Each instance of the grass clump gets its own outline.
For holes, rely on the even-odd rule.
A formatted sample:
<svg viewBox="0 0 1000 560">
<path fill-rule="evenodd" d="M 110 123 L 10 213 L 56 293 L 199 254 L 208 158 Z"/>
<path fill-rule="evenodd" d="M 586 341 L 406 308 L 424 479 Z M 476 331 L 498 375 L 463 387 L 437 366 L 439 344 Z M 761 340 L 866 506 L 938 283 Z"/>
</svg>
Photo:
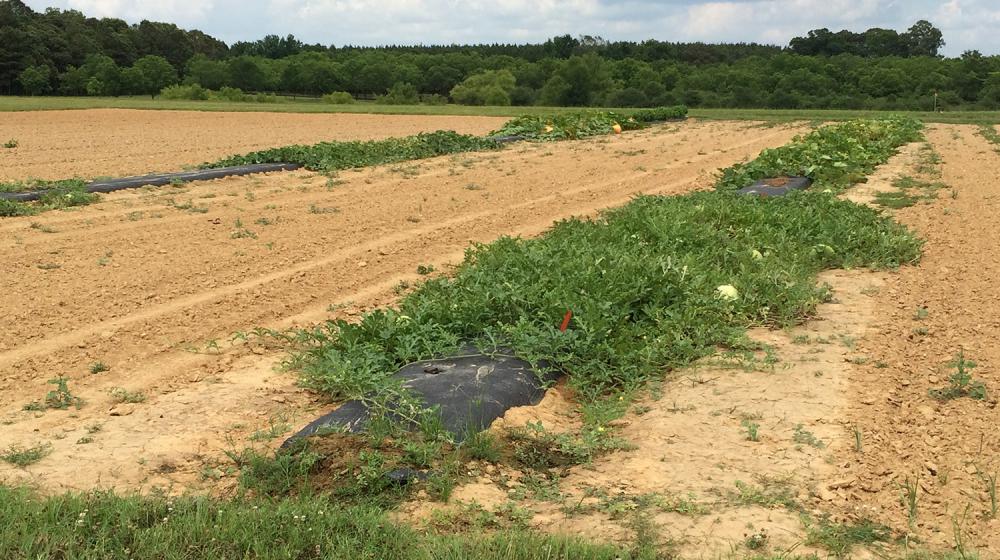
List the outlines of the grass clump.
<svg viewBox="0 0 1000 560">
<path fill-rule="evenodd" d="M 976 400 L 984 400 L 988 397 L 985 385 L 981 382 L 972 378 L 971 371 L 978 365 L 973 361 L 967 360 L 964 355 L 964 351 L 960 351 L 958 355 L 948 365 L 956 370 L 949 378 L 949 385 L 943 388 L 929 390 L 930 396 L 938 400 L 951 400 L 966 397 Z"/>
<path fill-rule="evenodd" d="M 129 391 L 121 387 L 115 387 L 109 390 L 109 394 L 114 402 L 118 403 L 133 404 L 138 404 L 146 401 L 146 395 L 140 391 Z"/>
<path fill-rule="evenodd" d="M 232 558 L 251 558 L 261 560 L 296 558 L 349 558 L 391 560 L 457 560 L 467 558 L 503 558 L 513 560 L 608 560 L 633 558 L 628 552 L 613 547 L 591 545 L 574 538 L 540 536 L 521 530 L 508 530 L 491 535 L 449 536 L 426 535 L 387 520 L 383 512 L 368 506 L 336 507 L 327 498 L 306 496 L 281 500 L 245 498 L 223 501 L 202 497 L 171 498 L 160 496 L 117 495 L 109 491 L 41 497 L 28 490 L 0 487 L 0 558 L 156 558 L 166 560 Z"/>
<path fill-rule="evenodd" d="M 892 541 L 892 533 L 889 528 L 881 524 L 867 520 L 862 520 L 849 524 L 840 524 L 833 522 L 828 518 L 822 518 L 815 523 L 807 525 L 807 536 L 805 544 L 814 547 L 818 546 L 827 549 L 838 558 L 846 557 L 855 545 L 871 545 L 879 543 L 886 543 Z"/>
<path fill-rule="evenodd" d="M 14 138 L 12 138 L 3 144 L 4 149 L 16 149 L 19 145 L 19 141 Z"/>
<path fill-rule="evenodd" d="M 923 124 L 918 120 L 904 117 L 890 117 L 885 119 L 857 120 L 822 127 L 781 147 L 765 150 L 755 160 L 725 169 L 717 188 L 726 191 L 737 190 L 764 178 L 791 175 L 808 176 L 816 182 L 814 188 L 837 190 L 843 189 L 863 179 L 877 166 L 888 160 L 901 144 L 919 140 Z"/>
<path fill-rule="evenodd" d="M 0 452 L 0 459 L 6 462 L 19 467 L 26 467 L 39 461 L 50 454 L 52 450 L 51 444 L 39 444 L 34 446 L 26 448 L 12 445 L 2 452 Z"/>
</svg>

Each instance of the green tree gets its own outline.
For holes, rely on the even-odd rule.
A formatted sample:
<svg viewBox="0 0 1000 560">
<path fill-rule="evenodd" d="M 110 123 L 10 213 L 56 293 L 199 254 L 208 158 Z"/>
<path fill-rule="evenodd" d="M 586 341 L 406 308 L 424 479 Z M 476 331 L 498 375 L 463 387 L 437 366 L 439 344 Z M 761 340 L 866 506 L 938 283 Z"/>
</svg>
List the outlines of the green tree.
<svg viewBox="0 0 1000 560">
<path fill-rule="evenodd" d="M 197 54 L 188 61 L 185 76 L 185 83 L 190 84 L 197 84 L 209 89 L 216 90 L 228 84 L 228 76 L 226 62 L 212 60 L 204 54 Z"/>
<path fill-rule="evenodd" d="M 904 35 L 909 44 L 908 53 L 911 56 L 929 56 L 934 57 L 938 56 L 939 51 L 945 44 L 942 32 L 926 20 L 918 20 Z"/>
<path fill-rule="evenodd" d="M 130 79 L 136 82 L 132 84 L 134 93 L 148 94 L 154 97 L 165 87 L 176 84 L 178 80 L 176 70 L 167 60 L 162 57 L 154 55 L 147 55 L 137 60 L 130 71 Z"/>
<path fill-rule="evenodd" d="M 472 75 L 451 90 L 450 95 L 456 103 L 467 105 L 480 105 L 507 106 L 511 105 L 511 95 L 516 86 L 516 80 L 513 74 L 507 70 L 499 70 L 497 71 L 488 71 Z"/>
<path fill-rule="evenodd" d="M 47 92 L 51 86 L 51 69 L 47 66 L 29 66 L 20 73 L 18 79 L 25 93 L 29 95 L 41 95 Z"/>
</svg>

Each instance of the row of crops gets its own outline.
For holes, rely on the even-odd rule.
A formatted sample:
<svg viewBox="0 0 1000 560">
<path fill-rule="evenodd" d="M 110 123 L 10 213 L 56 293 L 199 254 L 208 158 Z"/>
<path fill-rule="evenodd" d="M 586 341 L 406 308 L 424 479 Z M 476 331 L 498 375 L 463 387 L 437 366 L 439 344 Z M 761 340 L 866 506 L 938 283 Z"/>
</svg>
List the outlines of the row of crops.
<svg viewBox="0 0 1000 560">
<path fill-rule="evenodd" d="M 520 356 L 549 364 L 567 374 L 575 389 L 594 398 L 633 387 L 667 368 L 683 366 L 722 347 L 746 348 L 745 328 L 760 325 L 784 326 L 809 316 L 828 295 L 814 280 L 822 269 L 849 267 L 889 268 L 917 261 L 921 243 L 909 232 L 875 210 L 838 199 L 828 190 L 860 179 L 875 166 L 886 161 L 900 145 L 919 138 L 921 123 L 908 118 L 872 121 L 855 121 L 824 127 L 781 148 L 764 151 L 759 159 L 724 170 L 716 192 L 666 197 L 642 197 L 595 220 L 567 220 L 536 239 L 505 238 L 473 248 L 453 276 L 432 279 L 400 301 L 397 308 L 371 312 L 358 323 L 332 322 L 313 334 L 313 346 L 298 357 L 305 381 L 312 387 L 339 397 L 355 397 L 378 389 L 384 378 L 402 364 L 455 350 L 463 342 L 509 346 Z M 818 189 L 776 199 L 737 196 L 728 191 L 758 177 L 804 173 L 818 179 Z M 573 328 L 561 333 L 559 323 L 568 309 L 574 313 Z"/>
<path fill-rule="evenodd" d="M 551 141 L 611 134 L 617 130 L 637 130 L 653 123 L 686 118 L 687 107 L 678 106 L 643 110 L 627 113 L 600 111 L 583 111 L 545 116 L 527 116 L 513 119 L 500 129 L 485 137 L 459 134 L 451 131 L 440 131 L 374 141 L 340 141 L 324 142 L 313 145 L 294 145 L 253 152 L 203 164 L 201 168 L 208 169 L 266 163 L 284 163 L 297 164 L 316 172 L 333 173 L 341 170 L 402 162 L 459 153 L 502 149 L 504 143 L 499 138 L 533 141 Z M 32 215 L 41 211 L 84 205 L 95 202 L 99 197 L 86 191 L 86 181 L 78 178 L 56 181 L 27 181 L 0 183 L 0 193 L 14 193 L 45 190 L 38 203 L 30 204 L 0 198 L 0 217 Z"/>
</svg>

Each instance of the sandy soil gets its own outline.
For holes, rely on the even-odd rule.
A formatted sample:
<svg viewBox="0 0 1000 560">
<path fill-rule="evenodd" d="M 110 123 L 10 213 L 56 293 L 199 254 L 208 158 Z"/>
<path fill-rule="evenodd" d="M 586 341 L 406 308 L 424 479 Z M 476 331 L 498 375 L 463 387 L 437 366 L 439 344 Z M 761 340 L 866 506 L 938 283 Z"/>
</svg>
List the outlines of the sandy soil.
<svg viewBox="0 0 1000 560">
<path fill-rule="evenodd" d="M 543 231 L 555 220 L 621 204 L 637 193 L 679 193 L 710 186 L 713 171 L 787 141 L 800 130 L 793 127 L 759 128 L 746 123 L 693 122 L 589 141 L 517 146 L 500 153 L 465 155 L 346 173 L 333 181 L 302 171 L 111 194 L 98 204 L 70 211 L 0 221 L 0 280 L 11 289 L 0 300 L 5 329 L 0 330 L 0 422 L 0 447 L 51 443 L 52 454 L 24 470 L 0 464 L 0 480 L 30 482 L 50 491 L 98 487 L 139 488 L 219 488 L 233 483 L 222 451 L 245 447 L 254 433 L 275 424 L 277 433 L 305 423 L 329 406 L 296 387 L 294 374 L 274 371 L 283 354 L 255 344 L 229 343 L 233 332 L 311 324 L 332 317 L 352 317 L 370 307 L 391 302 L 400 281 L 417 281 L 416 266 L 431 263 L 441 270 L 458 261 L 470 241 L 488 241 L 502 234 L 534 235 Z M 57 375 L 68 378 L 70 391 L 86 401 L 80 410 L 24 412 L 23 405 L 43 398 Z M 145 403 L 116 403 L 109 393 L 117 387 L 146 395 Z M 111 370 L 93 375 L 89 367 L 100 361 Z"/>
<path fill-rule="evenodd" d="M 996 343 L 1000 322 L 993 286 L 1000 274 L 1000 196 L 996 181 L 1000 164 L 1000 155 L 970 126 L 933 125 L 928 132 L 928 140 L 943 159 L 941 179 L 946 185 L 935 202 L 898 210 L 895 217 L 927 238 L 924 257 L 920 267 L 902 269 L 874 299 L 876 320 L 871 335 L 859 341 L 858 351 L 868 358 L 867 363 L 852 370 L 849 398 L 852 404 L 845 422 L 859 427 L 864 435 L 864 453 L 842 453 L 843 475 L 856 481 L 840 496 L 836 503 L 847 511 L 866 503 L 878 512 L 878 518 L 902 532 L 945 548 L 956 544 L 956 525 L 968 549 L 1000 553 L 1000 522 L 993 514 L 986 481 L 1000 470 L 1000 415 L 995 402 L 1000 393 L 1000 350 Z M 929 397 L 929 390 L 945 387 L 955 368 L 947 364 L 961 351 L 978 365 L 971 374 L 988 388 L 986 402 L 965 398 L 941 402 Z M 911 527 L 900 495 L 907 482 L 918 484 L 916 520 Z"/>
<path fill-rule="evenodd" d="M 946 183 L 936 199 L 891 213 L 928 240 L 922 264 L 892 272 L 832 271 L 819 278 L 833 287 L 835 302 L 821 307 L 815 320 L 788 331 L 753 331 L 750 336 L 769 345 L 772 353 L 722 369 L 711 361 L 673 374 L 615 424 L 619 434 L 637 447 L 566 471 L 545 485 L 488 464 L 470 466 L 472 482 L 457 489 L 447 507 L 415 500 L 399 511 L 400 518 L 426 525 L 435 509 L 461 513 L 472 502 L 502 517 L 513 496 L 529 495 L 514 502 L 532 513 L 531 526 L 548 531 L 633 543 L 638 511 L 653 526 L 663 550 L 693 558 L 743 557 L 749 535 L 767 534 L 762 552 L 829 555 L 831 551 L 817 548 L 799 514 L 779 503 L 787 498 L 814 520 L 827 516 L 836 524 L 869 520 L 889 526 L 896 544 L 870 550 L 855 546 L 851 558 L 903 556 L 904 549 L 979 552 L 985 559 L 1000 551 L 1000 522 L 994 516 L 988 488 L 1000 468 L 997 398 L 1000 384 L 996 338 L 1000 323 L 991 283 L 1000 275 L 997 177 L 1000 157 L 971 127 L 940 125 L 929 128 L 929 145 L 944 158 L 941 166 L 929 163 L 927 145 L 913 143 L 844 197 L 867 205 L 877 193 L 894 190 L 893 180 L 904 175 Z M 495 430 L 541 421 L 552 432 L 573 432 L 579 428 L 579 413 L 565 390 L 553 390 L 539 406 L 512 410 Z M 927 391 L 946 386 L 954 368 L 946 365 L 960 350 L 977 363 L 972 376 L 986 384 L 990 396 L 985 402 L 963 398 L 939 403 Z M 907 484 L 917 484 L 916 518 L 911 525 L 902 495 Z M 750 442 L 745 422 L 757 423 L 760 442 Z"/>
<path fill-rule="evenodd" d="M 284 145 L 336 140 L 364 140 L 403 136 L 443 129 L 481 135 L 498 128 L 508 119 L 492 117 L 471 117 L 340 114 L 242 113 L 106 109 L 5 113 L 0 121 L 0 142 L 17 139 L 17 149 L 0 149 L 0 181 L 26 180 L 32 178 L 53 180 L 75 177 L 89 178 L 110 176 L 114 177 L 181 170 L 185 167 L 219 159 L 228 155 Z"/>
</svg>

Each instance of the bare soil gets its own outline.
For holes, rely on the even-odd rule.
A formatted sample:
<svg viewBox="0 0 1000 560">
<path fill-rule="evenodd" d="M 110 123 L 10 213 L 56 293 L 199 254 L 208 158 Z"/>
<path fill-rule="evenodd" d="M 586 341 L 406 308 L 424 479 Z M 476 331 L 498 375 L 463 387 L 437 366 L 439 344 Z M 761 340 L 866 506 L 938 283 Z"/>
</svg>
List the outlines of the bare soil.
<svg viewBox="0 0 1000 560">
<path fill-rule="evenodd" d="M 500 127 L 508 119 L 493 117 L 415 116 L 395 115 L 343 114 L 245 113 L 108 109 L 5 113 L 0 121 L 0 143 L 15 138 L 19 146 L 14 149 L 0 149 L 0 181 L 47 179 L 113 177 L 175 171 L 230 155 L 279 146 L 337 140 L 368 140 L 404 136 L 444 129 L 481 136 Z"/>
<path fill-rule="evenodd" d="M 295 374 L 277 370 L 283 352 L 231 339 L 234 332 L 308 325 L 334 317 L 351 317 L 396 300 L 401 282 L 418 282 L 417 265 L 435 265 L 440 272 L 459 261 L 471 241 L 489 241 L 503 234 L 536 235 L 557 220 L 622 204 L 638 193 L 681 193 L 711 186 L 715 170 L 786 142 L 803 129 L 791 126 L 761 129 L 748 123 L 690 122 L 588 141 L 516 146 L 498 153 L 464 155 L 342 173 L 335 181 L 306 172 L 280 173 L 110 194 L 97 204 L 68 211 L 0 221 L 0 280 L 9 288 L 0 299 L 0 417 L 0 447 L 51 443 L 52 454 L 24 470 L 0 463 L 0 481 L 32 483 L 47 491 L 104 487 L 147 490 L 154 488 L 223 490 L 235 483 L 224 450 L 276 445 L 284 432 L 300 427 L 330 407 L 322 399 L 295 386 Z M 53 388 L 46 380 L 66 376 L 70 391 L 86 402 L 80 409 L 34 412 L 21 409 Z M 144 403 L 118 403 L 109 393 L 117 386 L 146 396 Z M 107 372 L 89 372 L 97 361 L 111 367 Z"/>
</svg>

